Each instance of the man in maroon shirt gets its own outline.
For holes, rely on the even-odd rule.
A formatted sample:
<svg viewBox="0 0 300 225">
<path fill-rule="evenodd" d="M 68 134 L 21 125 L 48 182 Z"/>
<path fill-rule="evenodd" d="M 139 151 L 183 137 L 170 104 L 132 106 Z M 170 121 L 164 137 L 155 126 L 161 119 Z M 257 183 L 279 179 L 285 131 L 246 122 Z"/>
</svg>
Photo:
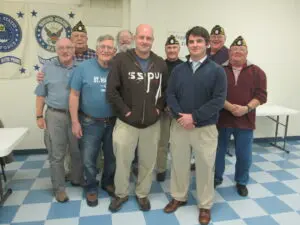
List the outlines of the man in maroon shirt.
<svg viewBox="0 0 300 225">
<path fill-rule="evenodd" d="M 221 184 L 223 179 L 222 177 L 225 169 L 225 156 L 229 143 L 231 134 L 234 138 L 236 155 L 235 178 L 236 186 L 238 194 L 242 196 L 248 196 L 247 184 L 249 179 L 249 171 L 252 160 L 252 151 L 253 131 L 255 128 L 255 109 L 260 105 L 265 103 L 267 99 L 267 93 L 266 89 L 267 85 L 266 74 L 257 66 L 250 63 L 247 59 L 248 49 L 245 40 L 240 36 L 235 39 L 230 48 L 229 55 L 229 61 L 227 64 L 223 64 L 227 77 L 228 88 L 227 89 L 227 98 L 223 110 L 221 110 L 218 125 L 219 132 L 218 145 L 215 167 L 215 186 Z"/>
</svg>

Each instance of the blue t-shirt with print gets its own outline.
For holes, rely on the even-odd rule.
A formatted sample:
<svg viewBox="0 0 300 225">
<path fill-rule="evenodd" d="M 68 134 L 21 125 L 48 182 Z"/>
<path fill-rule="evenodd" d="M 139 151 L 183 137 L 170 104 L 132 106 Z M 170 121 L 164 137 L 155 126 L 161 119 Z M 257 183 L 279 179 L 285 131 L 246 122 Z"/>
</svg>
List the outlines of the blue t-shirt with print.
<svg viewBox="0 0 300 225">
<path fill-rule="evenodd" d="M 106 95 L 106 89 L 107 77 L 109 72 L 109 68 L 104 68 L 98 63 L 97 58 L 92 58 L 94 59 L 86 60 L 79 64 L 73 71 L 71 75 L 70 88 L 80 92 L 80 103 L 79 107 L 81 111 L 88 115 L 96 118 L 100 118 L 109 117 L 113 116 L 111 105 L 107 102 Z"/>
</svg>

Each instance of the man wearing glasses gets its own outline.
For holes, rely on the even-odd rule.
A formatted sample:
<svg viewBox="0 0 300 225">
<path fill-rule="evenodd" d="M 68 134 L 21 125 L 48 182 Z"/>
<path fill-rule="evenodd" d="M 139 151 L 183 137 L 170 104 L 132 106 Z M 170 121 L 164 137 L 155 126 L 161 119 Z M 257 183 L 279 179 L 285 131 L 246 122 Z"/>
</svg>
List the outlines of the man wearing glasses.
<svg viewBox="0 0 300 225">
<path fill-rule="evenodd" d="M 104 155 L 104 168 L 101 185 L 109 194 L 113 195 L 114 191 L 114 185 L 115 159 L 112 146 L 112 134 L 115 118 L 112 112 L 110 104 L 106 101 L 106 82 L 109 69 L 109 63 L 114 54 L 114 38 L 110 35 L 99 36 L 97 40 L 96 53 L 98 57 L 83 62 L 73 71 L 70 83 L 71 90 L 70 95 L 70 110 L 72 121 L 72 129 L 73 133 L 79 140 L 79 147 L 82 154 L 86 181 L 86 201 L 89 206 L 96 206 L 98 203 L 98 190 L 96 178 L 97 173 L 96 162 L 101 144 Z"/>
<path fill-rule="evenodd" d="M 65 177 L 64 160 L 66 153 L 67 145 L 70 145 L 70 150 L 72 165 L 77 165 L 71 168 L 71 183 L 79 185 L 82 179 L 82 166 L 80 154 L 76 138 L 72 135 L 70 115 L 68 111 L 69 105 L 68 106 L 69 92 L 68 83 L 70 73 L 75 66 L 73 59 L 74 51 L 74 46 L 70 40 L 66 38 L 63 38 L 56 42 L 56 50 L 58 57 L 53 61 L 48 63 L 43 67 L 44 79 L 43 81 L 39 83 L 35 91 L 36 96 L 36 118 L 38 127 L 45 130 L 44 137 L 45 144 L 48 150 L 53 191 L 58 202 L 64 202 L 68 201 L 68 197 L 65 191 Z M 47 107 L 44 120 L 43 112 L 45 103 Z"/>
<path fill-rule="evenodd" d="M 221 111 L 218 123 L 218 129 L 219 133 L 218 140 L 218 145 L 216 157 L 215 180 L 215 186 L 220 185 L 223 180 L 223 176 L 225 169 L 225 154 L 229 145 L 230 137 L 232 135 L 234 136 L 235 150 L 236 157 L 235 174 L 234 179 L 236 183 L 236 190 L 240 196 L 245 197 L 248 195 L 248 190 L 246 186 L 249 181 L 249 172 L 252 161 L 252 151 L 253 133 L 255 128 L 256 108 L 261 105 L 267 102 L 267 79 L 264 71 L 257 66 L 249 62 L 247 58 L 248 54 L 248 48 L 246 42 L 243 37 L 238 36 L 230 46 L 229 55 L 229 61 L 223 64 L 227 77 L 228 88 L 227 91 L 227 96 L 224 107 Z"/>
<path fill-rule="evenodd" d="M 224 46 L 226 39 L 224 28 L 218 25 L 215 25 L 211 31 L 210 36 L 210 48 L 207 49 L 207 54 L 210 58 L 212 60 L 218 64 L 221 65 L 228 60 L 229 57 L 228 52 L 228 48 L 225 46 Z"/>
</svg>

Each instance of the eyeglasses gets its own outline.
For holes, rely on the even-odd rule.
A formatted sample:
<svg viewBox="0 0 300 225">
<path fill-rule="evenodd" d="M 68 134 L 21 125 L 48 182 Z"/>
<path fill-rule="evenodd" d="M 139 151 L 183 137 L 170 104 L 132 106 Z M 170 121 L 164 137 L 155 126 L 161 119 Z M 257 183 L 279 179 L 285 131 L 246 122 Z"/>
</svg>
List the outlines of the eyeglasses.
<svg viewBox="0 0 300 225">
<path fill-rule="evenodd" d="M 58 51 L 62 51 L 67 50 L 67 51 L 71 51 L 75 48 L 72 46 L 60 46 L 56 49 L 58 49 Z"/>
<path fill-rule="evenodd" d="M 221 40 L 225 37 L 222 35 L 211 35 L 210 38 L 212 40 Z"/>
<path fill-rule="evenodd" d="M 99 45 L 98 48 L 103 51 L 103 50 L 107 49 L 109 51 L 113 51 L 114 47 L 105 45 Z"/>
<path fill-rule="evenodd" d="M 243 46 L 234 46 L 230 48 L 230 51 L 235 52 L 247 52 L 247 48 Z"/>
</svg>

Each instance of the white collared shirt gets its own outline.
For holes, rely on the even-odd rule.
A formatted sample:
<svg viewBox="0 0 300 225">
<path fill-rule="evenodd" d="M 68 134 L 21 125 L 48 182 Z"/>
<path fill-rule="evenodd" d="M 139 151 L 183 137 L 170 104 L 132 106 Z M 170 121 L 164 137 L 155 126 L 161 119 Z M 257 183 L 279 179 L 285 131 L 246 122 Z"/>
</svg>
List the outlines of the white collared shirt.
<svg viewBox="0 0 300 225">
<path fill-rule="evenodd" d="M 189 62 L 191 62 L 193 71 L 195 74 L 195 72 L 204 61 L 206 60 L 207 56 L 206 54 L 203 58 L 198 61 L 193 61 L 190 57 Z"/>
</svg>

